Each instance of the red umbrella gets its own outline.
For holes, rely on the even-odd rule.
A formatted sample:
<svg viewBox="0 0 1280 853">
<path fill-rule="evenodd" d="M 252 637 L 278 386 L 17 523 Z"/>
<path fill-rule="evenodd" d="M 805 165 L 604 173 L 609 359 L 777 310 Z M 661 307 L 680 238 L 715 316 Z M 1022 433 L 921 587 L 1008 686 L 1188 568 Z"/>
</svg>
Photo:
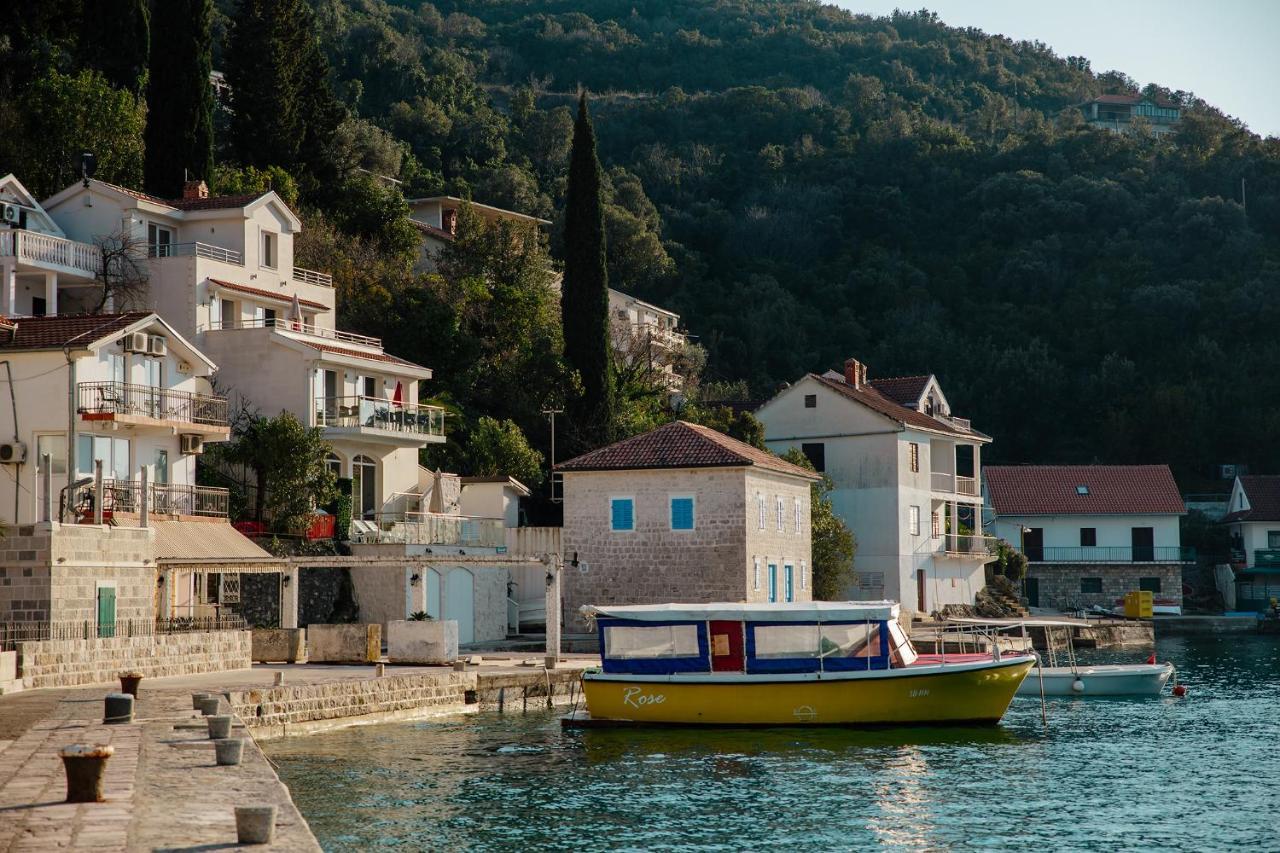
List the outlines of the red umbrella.
<svg viewBox="0 0 1280 853">
<path fill-rule="evenodd" d="M 403 391 L 402 384 L 398 379 L 393 396 L 393 405 L 400 408 L 403 404 Z"/>
</svg>

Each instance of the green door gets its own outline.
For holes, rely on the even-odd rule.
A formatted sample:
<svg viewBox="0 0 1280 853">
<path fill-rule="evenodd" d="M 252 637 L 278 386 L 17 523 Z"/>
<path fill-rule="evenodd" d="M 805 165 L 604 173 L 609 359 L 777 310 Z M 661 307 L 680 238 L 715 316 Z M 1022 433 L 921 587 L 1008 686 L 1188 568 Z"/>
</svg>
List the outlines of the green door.
<svg viewBox="0 0 1280 853">
<path fill-rule="evenodd" d="M 1024 580 L 1025 586 L 1025 590 L 1028 606 L 1035 607 L 1040 607 L 1039 588 L 1039 578 L 1029 577 Z"/>
<path fill-rule="evenodd" d="M 97 592 L 97 619 L 98 637 L 102 638 L 115 636 L 116 608 L 116 589 L 112 587 L 100 587 Z"/>
</svg>

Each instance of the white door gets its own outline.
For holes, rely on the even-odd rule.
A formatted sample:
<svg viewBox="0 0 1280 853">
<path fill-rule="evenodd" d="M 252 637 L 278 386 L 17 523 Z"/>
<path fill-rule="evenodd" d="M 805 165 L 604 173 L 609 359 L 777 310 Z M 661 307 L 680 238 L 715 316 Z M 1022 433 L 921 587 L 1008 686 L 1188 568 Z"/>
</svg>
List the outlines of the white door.
<svg viewBox="0 0 1280 853">
<path fill-rule="evenodd" d="M 426 592 L 426 610 L 431 617 L 438 620 L 442 618 L 440 595 L 442 579 L 441 574 L 434 569 L 428 569 L 424 575 L 424 580 L 427 585 Z"/>
<path fill-rule="evenodd" d="M 445 601 L 443 619 L 448 620 L 456 620 L 458 624 L 458 639 L 460 644 L 464 644 L 474 642 L 474 576 L 468 571 L 460 567 L 449 570 L 445 578 Z"/>
</svg>

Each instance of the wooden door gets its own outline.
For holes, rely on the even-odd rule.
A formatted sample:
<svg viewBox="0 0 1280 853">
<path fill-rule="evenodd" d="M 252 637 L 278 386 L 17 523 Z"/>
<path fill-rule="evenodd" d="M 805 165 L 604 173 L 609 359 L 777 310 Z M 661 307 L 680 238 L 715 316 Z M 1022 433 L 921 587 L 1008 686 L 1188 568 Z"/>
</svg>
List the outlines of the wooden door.
<svg viewBox="0 0 1280 853">
<path fill-rule="evenodd" d="M 926 596 L 926 570 L 920 569 L 916 572 L 917 585 L 918 605 L 917 610 L 921 613 L 927 613 Z"/>
<path fill-rule="evenodd" d="M 745 665 L 743 623 L 735 621 L 711 621 L 709 625 L 710 631 L 713 672 L 742 672 Z"/>
</svg>

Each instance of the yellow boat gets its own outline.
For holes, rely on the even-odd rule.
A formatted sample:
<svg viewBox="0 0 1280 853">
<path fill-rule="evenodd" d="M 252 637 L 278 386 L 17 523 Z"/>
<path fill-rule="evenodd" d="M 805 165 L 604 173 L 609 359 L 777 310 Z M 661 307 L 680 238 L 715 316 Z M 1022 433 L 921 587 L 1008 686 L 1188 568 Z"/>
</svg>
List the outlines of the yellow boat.
<svg viewBox="0 0 1280 853">
<path fill-rule="evenodd" d="M 677 604 L 582 608 L 582 612 L 596 621 L 603 665 L 582 675 L 587 714 L 566 719 L 566 724 L 820 725 L 909 725 L 994 724 L 1000 720 L 1036 659 L 1031 655 L 999 653 L 923 655 L 917 653 L 898 622 L 899 608 L 896 602 L 810 602 L 779 604 Z"/>
</svg>

